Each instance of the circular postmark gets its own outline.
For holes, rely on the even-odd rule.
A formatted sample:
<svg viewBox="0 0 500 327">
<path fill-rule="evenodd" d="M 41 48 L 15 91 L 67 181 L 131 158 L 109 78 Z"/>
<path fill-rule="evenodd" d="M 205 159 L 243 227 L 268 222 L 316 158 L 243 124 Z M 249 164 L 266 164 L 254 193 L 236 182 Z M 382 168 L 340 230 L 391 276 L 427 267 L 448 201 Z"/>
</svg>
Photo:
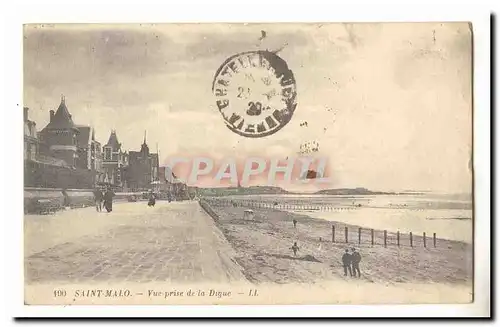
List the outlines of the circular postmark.
<svg viewBox="0 0 500 327">
<path fill-rule="evenodd" d="M 286 62 L 275 53 L 268 51 L 250 51 L 231 56 L 221 65 L 215 75 L 212 87 L 216 100 L 216 104 L 222 116 L 227 127 L 232 131 L 242 136 L 254 138 L 269 136 L 275 133 L 285 126 L 291 119 L 297 104 L 296 82 L 293 74 Z"/>
</svg>

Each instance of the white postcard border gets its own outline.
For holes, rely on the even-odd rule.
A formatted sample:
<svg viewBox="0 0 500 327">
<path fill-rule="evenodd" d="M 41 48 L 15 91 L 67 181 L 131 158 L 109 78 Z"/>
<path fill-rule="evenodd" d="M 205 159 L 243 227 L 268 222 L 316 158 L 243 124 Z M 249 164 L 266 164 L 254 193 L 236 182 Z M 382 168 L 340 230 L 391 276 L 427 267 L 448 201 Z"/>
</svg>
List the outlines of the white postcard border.
<svg viewBox="0 0 500 327">
<path fill-rule="evenodd" d="M 237 1 L 216 2 L 188 1 L 173 5 L 144 1 L 134 5 L 132 1 L 116 1 L 103 5 L 100 1 L 89 1 L 78 5 L 68 3 L 51 5 L 25 1 L 23 6 L 19 3 L 11 5 L 9 10 L 4 10 L 4 33 L 3 52 L 6 71 L 4 75 L 6 100 L 3 114 L 4 154 L 8 158 L 1 161 L 3 171 L 7 173 L 2 191 L 4 202 L 4 248 L 7 250 L 2 271 L 7 288 L 5 294 L 10 316 L 27 317 L 237 317 L 323 317 L 448 316 L 455 317 L 487 314 L 489 305 L 490 269 L 490 119 L 489 8 L 473 1 L 469 6 L 452 1 L 447 4 L 437 4 L 433 1 L 419 1 L 417 5 L 408 5 L 401 2 L 386 3 L 363 1 L 350 1 L 343 4 L 335 4 L 331 0 L 329 5 L 315 5 L 313 1 L 308 1 L 306 5 L 299 5 L 289 1 L 271 5 L 264 1 L 255 1 L 243 11 Z M 108 306 L 23 306 L 23 289 L 22 220 L 22 159 L 21 126 L 21 110 L 15 110 L 22 106 L 22 23 L 103 22 L 162 22 L 257 21 L 359 21 L 469 21 L 473 23 L 474 35 L 474 130 L 475 200 L 475 303 L 468 305 L 447 305 L 349 306 L 342 305 L 326 306 Z"/>
</svg>

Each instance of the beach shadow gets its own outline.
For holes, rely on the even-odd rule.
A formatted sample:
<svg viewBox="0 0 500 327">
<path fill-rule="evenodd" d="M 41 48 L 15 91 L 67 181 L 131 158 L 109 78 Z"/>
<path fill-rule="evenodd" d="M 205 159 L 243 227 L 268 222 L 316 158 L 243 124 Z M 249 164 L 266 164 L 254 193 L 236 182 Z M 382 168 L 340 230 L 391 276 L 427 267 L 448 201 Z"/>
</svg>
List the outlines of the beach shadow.
<svg viewBox="0 0 500 327">
<path fill-rule="evenodd" d="M 284 259 L 296 260 L 303 261 L 316 262 L 321 263 L 321 261 L 320 261 L 313 256 L 311 255 L 307 255 L 300 257 L 295 257 L 290 255 L 274 254 L 266 254 L 266 255 L 277 258 Z"/>
</svg>

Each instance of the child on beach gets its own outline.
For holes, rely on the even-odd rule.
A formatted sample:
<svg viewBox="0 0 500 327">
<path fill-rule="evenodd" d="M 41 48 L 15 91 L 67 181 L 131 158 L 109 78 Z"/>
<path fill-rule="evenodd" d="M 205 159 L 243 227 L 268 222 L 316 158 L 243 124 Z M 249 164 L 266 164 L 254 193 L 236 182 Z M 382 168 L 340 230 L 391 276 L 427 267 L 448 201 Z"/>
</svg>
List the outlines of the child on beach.
<svg viewBox="0 0 500 327">
<path fill-rule="evenodd" d="M 298 245 L 297 247 L 297 242 L 294 242 L 294 244 L 291 248 L 294 253 L 294 256 L 297 256 L 297 252 L 299 249 Z"/>
</svg>

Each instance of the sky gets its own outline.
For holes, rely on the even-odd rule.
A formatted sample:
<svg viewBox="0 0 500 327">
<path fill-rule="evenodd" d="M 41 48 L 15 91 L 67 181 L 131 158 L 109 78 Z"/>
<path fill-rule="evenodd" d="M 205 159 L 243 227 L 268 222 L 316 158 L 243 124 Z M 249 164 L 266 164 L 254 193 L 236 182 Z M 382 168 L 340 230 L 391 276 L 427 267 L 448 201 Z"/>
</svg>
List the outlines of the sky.
<svg viewBox="0 0 500 327">
<path fill-rule="evenodd" d="M 246 157 L 282 158 L 297 156 L 302 144 L 319 144 L 316 156 L 328 158 L 327 175 L 331 180 L 329 187 L 364 187 L 376 190 L 420 190 L 459 193 L 471 191 L 470 157 L 472 152 L 472 128 L 471 33 L 468 23 L 428 23 L 336 24 L 150 24 L 114 25 L 26 25 L 24 31 L 24 105 L 30 108 L 29 115 L 40 131 L 49 121 L 49 110 L 57 110 L 62 93 L 75 123 L 94 126 L 98 140 L 105 145 L 113 128 L 124 149 L 139 151 L 146 130 L 149 149 L 159 148 L 161 163 L 173 156 L 204 156 L 242 160 Z M 227 128 L 215 104 L 212 83 L 216 71 L 228 57 L 241 52 L 256 50 L 280 50 L 279 55 L 293 72 L 297 85 L 297 107 L 290 122 L 277 133 L 261 138 L 248 138 L 235 134 Z M 266 38 L 260 40 L 262 30 L 266 31 Z"/>
</svg>

